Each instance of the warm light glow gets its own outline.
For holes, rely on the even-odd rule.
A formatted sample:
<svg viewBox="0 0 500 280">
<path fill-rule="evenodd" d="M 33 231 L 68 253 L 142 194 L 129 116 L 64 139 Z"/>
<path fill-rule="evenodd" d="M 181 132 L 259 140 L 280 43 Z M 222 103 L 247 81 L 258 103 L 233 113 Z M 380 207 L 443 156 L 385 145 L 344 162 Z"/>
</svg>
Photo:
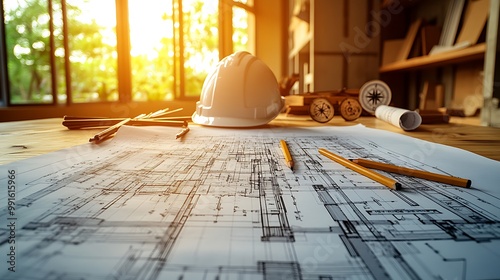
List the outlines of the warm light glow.
<svg viewBox="0 0 500 280">
<path fill-rule="evenodd" d="M 191 56 L 185 63 L 185 67 L 192 68 L 194 72 L 201 75 L 205 75 L 212 71 L 218 60 L 218 50 L 211 51 L 207 50 L 206 51 L 197 53 Z"/>
<path fill-rule="evenodd" d="M 100 33 L 103 37 L 103 43 L 112 46 L 116 46 L 116 35 L 115 31 L 116 25 L 116 14 L 115 1 L 90 0 L 86 1 L 76 0 L 67 0 L 67 5 L 78 7 L 81 13 L 76 19 L 78 21 L 84 23 L 90 23 L 95 22 L 102 28 Z"/>
<path fill-rule="evenodd" d="M 219 61 L 219 0 L 128 0 L 124 1 L 102 0 L 66 0 L 66 6 L 63 2 L 55 1 L 52 6 L 52 20 L 49 15 L 47 3 L 43 1 L 23 0 L 3 0 L 4 18 L 10 35 L 8 42 L 9 53 L 14 54 L 13 64 L 9 64 L 12 73 L 23 72 L 23 75 L 10 76 L 14 103 L 33 102 L 39 102 L 45 95 L 52 99 L 51 87 L 58 89 L 59 101 L 63 101 L 68 87 L 72 90 L 71 102 L 106 101 L 116 101 L 118 94 L 118 51 L 122 58 L 129 55 L 125 52 L 126 48 L 117 48 L 117 24 L 128 24 L 130 39 L 130 56 L 132 79 L 132 100 L 171 100 L 176 98 L 193 97 L 199 96 L 203 82 L 206 76 Z M 233 36 L 224 36 L 223 41 L 232 41 L 232 51 L 243 50 L 252 52 L 253 33 L 253 16 L 243 7 L 246 2 L 251 7 L 253 0 L 239 0 L 243 5 L 232 2 L 228 7 L 233 9 L 232 22 L 224 21 L 233 25 Z M 69 57 L 71 80 L 64 75 L 57 75 L 56 79 L 51 79 L 51 62 L 47 59 L 50 40 L 55 40 L 55 62 L 58 67 L 67 63 L 65 59 Z M 43 81 L 56 81 L 52 84 L 39 82 L 34 86 L 30 83 L 29 75 L 43 76 Z M 121 19 L 117 22 L 117 7 L 121 9 L 128 8 L 128 19 Z M 69 43 L 67 51 L 63 39 L 64 23 L 67 23 Z M 66 9 L 67 21 L 63 20 L 63 7 Z M 50 19 L 53 23 L 53 29 L 48 28 Z M 32 66 L 41 61 L 40 65 Z"/>
<path fill-rule="evenodd" d="M 143 0 L 130 0 L 129 5 L 130 36 L 131 44 L 131 55 L 134 56 L 145 55 L 151 60 L 155 59 L 158 55 L 157 50 L 161 49 L 161 38 L 173 38 L 172 15 L 172 1 L 156 0 L 148 0 L 146 5 Z"/>
</svg>

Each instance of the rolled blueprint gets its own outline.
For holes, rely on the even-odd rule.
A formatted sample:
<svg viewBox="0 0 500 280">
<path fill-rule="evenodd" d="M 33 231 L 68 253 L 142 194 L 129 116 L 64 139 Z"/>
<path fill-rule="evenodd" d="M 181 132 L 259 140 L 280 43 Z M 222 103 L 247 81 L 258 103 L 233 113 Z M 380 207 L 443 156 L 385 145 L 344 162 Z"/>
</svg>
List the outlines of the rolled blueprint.
<svg viewBox="0 0 500 280">
<path fill-rule="evenodd" d="M 417 112 L 395 107 L 385 105 L 381 105 L 376 108 L 375 113 L 376 117 L 403 129 L 403 130 L 407 131 L 416 129 L 421 124 L 422 120 L 421 116 Z"/>
</svg>

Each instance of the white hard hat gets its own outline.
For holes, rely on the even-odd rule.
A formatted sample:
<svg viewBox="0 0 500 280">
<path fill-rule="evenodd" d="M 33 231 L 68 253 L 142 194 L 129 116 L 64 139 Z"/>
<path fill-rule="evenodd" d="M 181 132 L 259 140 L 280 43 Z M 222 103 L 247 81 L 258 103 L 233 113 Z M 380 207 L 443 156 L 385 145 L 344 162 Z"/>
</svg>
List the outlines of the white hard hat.
<svg viewBox="0 0 500 280">
<path fill-rule="evenodd" d="M 263 62 L 254 56 L 247 52 L 241 51 L 228 56 L 221 60 L 215 68 L 206 78 L 203 85 L 200 100 L 196 104 L 196 110 L 192 117 L 193 122 L 202 125 L 228 127 L 247 127 L 263 125 L 274 119 L 280 112 L 284 105 L 284 98 L 280 96 L 278 83 L 274 75 L 268 66 Z"/>
</svg>

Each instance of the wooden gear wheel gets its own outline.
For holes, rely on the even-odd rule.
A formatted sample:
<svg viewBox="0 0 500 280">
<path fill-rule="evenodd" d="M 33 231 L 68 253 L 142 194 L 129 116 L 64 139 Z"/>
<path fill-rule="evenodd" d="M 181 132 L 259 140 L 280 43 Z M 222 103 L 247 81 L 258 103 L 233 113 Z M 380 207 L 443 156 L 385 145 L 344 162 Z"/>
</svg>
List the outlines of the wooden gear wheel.
<svg viewBox="0 0 500 280">
<path fill-rule="evenodd" d="M 309 112 L 311 117 L 313 120 L 321 123 L 325 123 L 331 120 L 334 116 L 334 107 L 332 103 L 325 98 L 317 98 L 312 101 L 312 102 L 309 108 Z"/>
<path fill-rule="evenodd" d="M 347 98 L 340 103 L 340 112 L 342 117 L 347 121 L 351 121 L 355 120 L 360 117 L 361 114 L 363 109 L 362 108 L 358 100 L 357 100 L 353 98 Z"/>
</svg>

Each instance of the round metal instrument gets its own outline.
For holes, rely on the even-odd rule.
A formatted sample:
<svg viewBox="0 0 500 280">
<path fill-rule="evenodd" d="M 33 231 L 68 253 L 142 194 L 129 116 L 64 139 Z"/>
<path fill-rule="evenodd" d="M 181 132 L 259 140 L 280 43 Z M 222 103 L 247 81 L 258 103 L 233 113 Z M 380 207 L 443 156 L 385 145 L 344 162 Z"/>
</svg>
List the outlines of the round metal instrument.
<svg viewBox="0 0 500 280">
<path fill-rule="evenodd" d="M 377 107 L 381 105 L 389 105 L 390 101 L 391 101 L 392 95 L 391 91 L 388 85 L 382 81 L 378 80 L 373 80 L 366 83 L 360 88 L 359 95 L 359 101 L 363 109 L 372 114 L 374 114 Z"/>
</svg>

